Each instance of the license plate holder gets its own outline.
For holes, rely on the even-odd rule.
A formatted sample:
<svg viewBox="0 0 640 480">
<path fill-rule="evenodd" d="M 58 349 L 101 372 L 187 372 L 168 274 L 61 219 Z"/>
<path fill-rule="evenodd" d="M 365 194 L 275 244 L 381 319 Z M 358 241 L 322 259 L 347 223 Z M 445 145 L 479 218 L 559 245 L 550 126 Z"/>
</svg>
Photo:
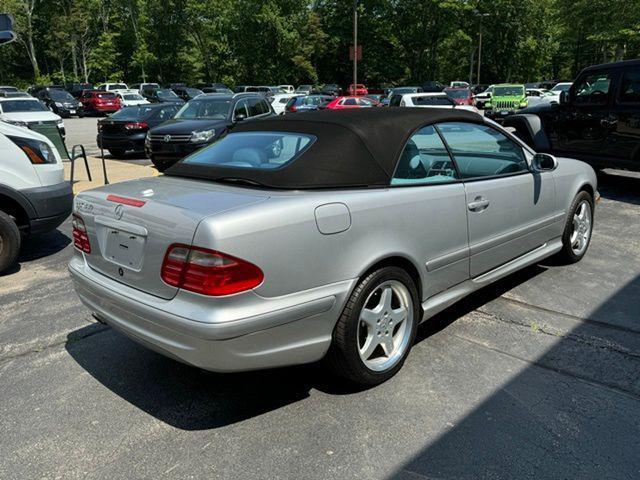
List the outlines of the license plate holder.
<svg viewBox="0 0 640 480">
<path fill-rule="evenodd" d="M 143 236 L 113 227 L 107 227 L 106 232 L 106 243 L 105 250 L 103 254 L 106 259 L 118 265 L 134 270 L 139 271 L 141 267 L 146 240 L 147 239 Z"/>
</svg>

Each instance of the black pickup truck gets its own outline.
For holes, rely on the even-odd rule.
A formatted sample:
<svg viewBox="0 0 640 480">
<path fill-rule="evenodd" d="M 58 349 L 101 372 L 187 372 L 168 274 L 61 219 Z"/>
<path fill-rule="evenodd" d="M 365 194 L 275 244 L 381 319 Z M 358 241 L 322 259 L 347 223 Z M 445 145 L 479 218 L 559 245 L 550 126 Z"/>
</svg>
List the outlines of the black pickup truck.
<svg viewBox="0 0 640 480">
<path fill-rule="evenodd" d="M 640 59 L 587 67 L 579 74 L 568 92 L 562 92 L 559 104 L 544 104 L 522 109 L 518 114 L 505 119 L 504 127 L 514 127 L 517 135 L 538 151 L 580 159 L 590 164 L 595 168 L 615 168 L 640 171 Z"/>
</svg>

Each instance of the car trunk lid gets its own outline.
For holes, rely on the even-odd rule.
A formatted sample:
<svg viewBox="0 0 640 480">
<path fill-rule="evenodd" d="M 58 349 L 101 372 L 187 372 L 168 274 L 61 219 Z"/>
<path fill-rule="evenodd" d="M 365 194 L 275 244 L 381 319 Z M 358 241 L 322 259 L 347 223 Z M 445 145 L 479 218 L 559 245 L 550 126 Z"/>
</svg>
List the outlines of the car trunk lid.
<svg viewBox="0 0 640 480">
<path fill-rule="evenodd" d="M 191 245 L 196 228 L 202 219 L 218 213 L 266 200 L 269 196 L 263 192 L 195 180 L 167 177 L 157 177 L 115 184 L 82 193 L 75 200 L 75 211 L 84 221 L 92 250 L 84 256 L 89 267 L 114 280 L 153 295 L 167 299 L 173 298 L 178 289 L 163 282 L 160 276 L 161 267 L 166 251 L 171 244 Z"/>
</svg>

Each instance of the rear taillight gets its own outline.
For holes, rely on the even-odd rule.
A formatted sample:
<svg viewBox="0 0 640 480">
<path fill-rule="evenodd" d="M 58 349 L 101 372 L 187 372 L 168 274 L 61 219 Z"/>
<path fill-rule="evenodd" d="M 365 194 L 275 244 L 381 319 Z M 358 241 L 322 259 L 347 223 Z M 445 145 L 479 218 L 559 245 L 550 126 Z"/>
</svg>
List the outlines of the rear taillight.
<svg viewBox="0 0 640 480">
<path fill-rule="evenodd" d="M 124 125 L 125 130 L 144 130 L 148 129 L 148 124 L 145 122 L 129 122 Z"/>
<path fill-rule="evenodd" d="M 80 250 L 86 253 L 91 253 L 91 248 L 85 225 L 83 219 L 74 213 L 72 222 L 73 230 L 73 234 L 74 246 Z"/>
<path fill-rule="evenodd" d="M 293 105 L 286 107 L 286 109 L 289 112 L 295 113 L 297 111 L 297 107 L 294 105 Z"/>
<path fill-rule="evenodd" d="M 169 285 L 205 295 L 212 296 L 221 296 L 239 293 L 256 287 L 262 283 L 264 275 L 260 268 L 250 263 L 223 253 L 198 247 L 190 247 L 185 245 L 175 244 L 169 247 L 164 258 L 161 271 L 161 279 Z"/>
</svg>

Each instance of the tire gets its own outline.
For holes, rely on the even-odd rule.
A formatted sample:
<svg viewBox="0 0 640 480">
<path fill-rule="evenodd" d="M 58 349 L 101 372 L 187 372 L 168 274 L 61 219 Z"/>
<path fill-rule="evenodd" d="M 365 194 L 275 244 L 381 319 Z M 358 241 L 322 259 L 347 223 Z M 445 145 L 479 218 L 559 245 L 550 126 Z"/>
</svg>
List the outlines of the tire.
<svg viewBox="0 0 640 480">
<path fill-rule="evenodd" d="M 593 218 L 594 204 L 592 196 L 588 192 L 582 191 L 576 195 L 573 201 L 567 217 L 562 237 L 562 249 L 556 256 L 558 261 L 565 264 L 571 264 L 580 261 L 584 256 L 588 249 L 592 235 L 593 227 Z M 584 219 L 580 219 L 580 215 L 584 213 Z M 586 211 L 582 210 L 586 207 Z"/>
<path fill-rule="evenodd" d="M 419 296 L 414 282 L 404 270 L 396 267 L 385 267 L 374 271 L 361 279 L 351 295 L 335 327 L 331 346 L 325 360 L 331 370 L 351 383 L 363 386 L 373 386 L 384 382 L 394 376 L 401 368 L 413 345 L 419 320 Z M 385 291 L 391 290 L 392 299 L 390 303 L 385 303 Z M 406 311 L 404 321 L 399 320 L 403 314 L 398 312 L 403 305 Z M 369 322 L 360 319 L 369 317 Z M 391 345 L 387 342 L 391 334 Z M 397 323 L 392 325 L 395 318 Z"/>
<path fill-rule="evenodd" d="M 6 213 L 0 211 L 0 273 L 2 273 L 15 263 L 20 249 L 21 239 L 20 233 L 16 224 Z"/>
<path fill-rule="evenodd" d="M 123 149 L 117 148 L 119 149 L 108 149 L 108 151 L 112 157 L 119 158 L 123 157 L 125 155 L 126 151 L 127 150 Z"/>
</svg>

